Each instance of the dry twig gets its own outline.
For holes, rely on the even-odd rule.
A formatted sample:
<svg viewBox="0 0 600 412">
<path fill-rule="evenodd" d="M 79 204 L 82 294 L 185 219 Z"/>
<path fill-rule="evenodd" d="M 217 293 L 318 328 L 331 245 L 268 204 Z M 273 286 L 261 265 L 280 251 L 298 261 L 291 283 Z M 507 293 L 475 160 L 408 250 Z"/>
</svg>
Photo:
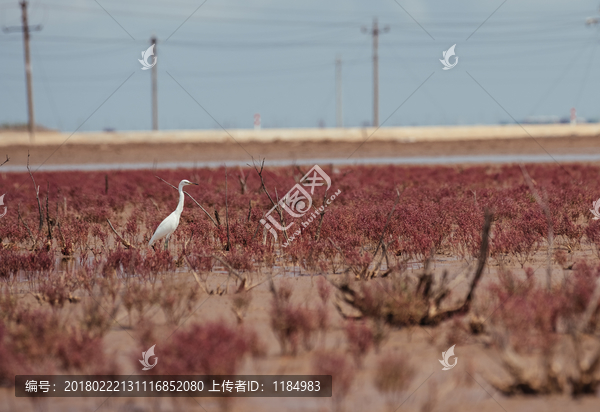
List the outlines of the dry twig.
<svg viewBox="0 0 600 412">
<path fill-rule="evenodd" d="M 447 273 L 443 274 L 440 284 L 434 289 L 434 280 L 429 268 L 431 257 L 427 259 L 423 273 L 419 276 L 417 284 L 412 291 L 407 290 L 407 284 L 400 279 L 400 283 L 393 279 L 387 284 L 391 289 L 383 289 L 389 298 L 379 306 L 378 312 L 373 313 L 373 308 L 368 304 L 364 307 L 365 297 L 363 293 L 367 285 L 363 282 L 359 282 L 359 289 L 353 288 L 347 280 L 339 285 L 334 285 L 338 290 L 342 302 L 350 306 L 365 316 L 370 316 L 398 326 L 417 325 L 435 325 L 456 315 L 465 314 L 469 311 L 474 296 L 474 292 L 481 278 L 488 254 L 489 240 L 492 218 L 492 213 L 486 209 L 484 225 L 482 231 L 482 240 L 478 260 L 478 264 L 473 278 L 470 283 L 469 292 L 461 303 L 449 309 L 441 310 L 442 301 L 449 295 L 450 289 L 447 280 Z M 341 251 L 334 242 L 330 240 L 333 246 L 341 253 Z M 398 305 L 398 300 L 404 300 L 403 305 Z M 384 251 L 388 245 L 382 244 Z M 342 312 L 338 302 L 338 311 Z M 412 297 L 405 296 L 408 292 Z"/>
<path fill-rule="evenodd" d="M 261 181 L 261 188 L 266 194 L 271 203 L 279 215 L 281 227 L 285 228 L 285 224 L 283 214 L 279 205 L 277 201 L 277 203 L 273 200 L 268 191 L 265 184 L 263 175 L 262 175 L 264 167 L 264 158 L 260 164 L 260 171 L 257 166 L 253 162 L 253 165 Z M 289 240 L 286 230 L 284 228 L 283 232 L 286 240 Z"/>
<path fill-rule="evenodd" d="M 226 211 L 225 215 L 226 221 L 226 228 L 227 240 L 226 251 L 229 251 L 231 246 L 230 241 L 230 231 L 229 227 L 228 210 L 228 177 L 227 170 L 225 167 L 226 183 L 225 191 L 226 191 L 225 195 L 226 205 Z"/>
<path fill-rule="evenodd" d="M 205 257 L 210 257 L 215 259 L 217 260 L 227 267 L 229 271 L 229 273 L 233 274 L 238 280 L 242 281 L 246 281 L 245 277 L 243 276 L 227 262 L 219 257 L 219 256 L 212 254 L 214 255 L 207 256 Z"/>
<path fill-rule="evenodd" d="M 324 194 L 323 200 L 322 203 L 323 209 L 320 213 L 320 217 L 318 226 L 315 235 L 315 241 L 318 241 L 320 237 L 321 228 L 324 217 L 326 211 L 325 207 L 327 196 L 328 191 L 326 190 Z"/>
<path fill-rule="evenodd" d="M 544 201 L 535 188 L 531 178 L 523 164 L 520 164 L 521 171 L 529 188 L 538 204 L 544 212 L 547 220 L 548 232 L 547 262 L 547 288 L 551 289 L 552 272 L 552 268 L 551 264 L 553 244 L 553 229 L 552 220 L 546 193 L 544 190 Z"/>
<path fill-rule="evenodd" d="M 38 230 L 40 233 L 43 227 L 43 215 L 41 203 L 39 197 L 39 186 L 36 185 L 33 175 L 31 172 L 29 165 L 29 161 L 30 155 L 28 151 L 27 165 L 27 169 L 34 185 L 34 189 L 36 192 L 36 197 L 38 205 L 39 219 L 39 226 Z"/>
<path fill-rule="evenodd" d="M 217 227 L 219 226 L 217 223 L 209 213 L 203 208 L 201 204 L 196 201 L 189 193 L 184 190 L 183 193 L 186 195 L 199 206 L 202 210 Z M 168 182 L 158 176 L 154 176 L 156 177 L 176 190 L 178 190 L 179 189 Z"/>
<path fill-rule="evenodd" d="M 192 266 L 187 258 L 188 257 L 184 255 L 183 257 L 187 264 L 195 279 L 198 284 L 203 290 L 205 293 L 210 294 L 206 287 L 202 284 L 198 275 L 194 270 L 192 267 Z"/>
<path fill-rule="evenodd" d="M 243 171 L 243 170 L 240 166 L 239 168 L 240 174 L 238 177 L 241 189 L 241 194 L 243 195 L 246 193 L 247 189 L 247 177 Z"/>
<path fill-rule="evenodd" d="M 23 219 L 20 213 L 20 204 L 18 204 L 18 218 L 24 225 L 32 242 L 32 248 L 36 243 L 33 237 L 32 233 L 29 227 L 25 221 Z"/>
<path fill-rule="evenodd" d="M 126 248 L 130 248 L 137 249 L 132 245 L 130 243 L 120 235 L 117 232 L 114 228 L 112 224 L 108 218 L 107 221 L 108 222 L 110 227 L 115 234 L 121 242 Z"/>
</svg>

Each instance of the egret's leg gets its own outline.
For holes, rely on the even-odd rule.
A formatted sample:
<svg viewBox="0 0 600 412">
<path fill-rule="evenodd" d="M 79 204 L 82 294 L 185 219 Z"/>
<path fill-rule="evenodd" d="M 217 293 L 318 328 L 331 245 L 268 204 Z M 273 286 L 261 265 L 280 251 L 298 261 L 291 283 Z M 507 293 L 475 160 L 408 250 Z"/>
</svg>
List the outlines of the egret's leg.
<svg viewBox="0 0 600 412">
<path fill-rule="evenodd" d="M 170 236 L 167 236 L 165 240 L 165 245 L 164 249 L 167 250 L 168 248 L 168 244 Z"/>
</svg>

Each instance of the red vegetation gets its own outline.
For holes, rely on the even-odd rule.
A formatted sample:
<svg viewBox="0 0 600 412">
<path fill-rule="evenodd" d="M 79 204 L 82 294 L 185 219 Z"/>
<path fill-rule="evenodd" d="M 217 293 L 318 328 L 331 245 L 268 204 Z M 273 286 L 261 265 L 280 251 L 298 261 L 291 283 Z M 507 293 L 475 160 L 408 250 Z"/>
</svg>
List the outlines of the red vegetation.
<svg viewBox="0 0 600 412">
<path fill-rule="evenodd" d="M 360 365 L 362 359 L 373 345 L 374 337 L 371 329 L 365 322 L 361 323 L 350 320 L 345 324 L 345 332 L 349 350 L 355 359 L 358 365 Z"/>
<path fill-rule="evenodd" d="M 67 327 L 61 323 L 55 314 L 41 309 L 19 309 L 6 318 L 0 321 L 0 355 L 2 359 L 0 367 L 0 384 L 9 385 L 14 384 L 14 374 L 36 374 L 59 373 L 68 374 L 72 373 L 91 374 L 117 374 L 117 366 L 104 353 L 102 339 L 76 327 Z"/>
<path fill-rule="evenodd" d="M 7 193 L 5 199 L 9 212 L 2 220 L 0 235 L 2 240 L 0 277 L 11 277 L 20 272 L 37 273 L 51 270 L 55 258 L 61 255 L 74 256 L 84 263 L 93 255 L 92 266 L 105 273 L 114 272 L 120 275 L 146 275 L 150 272 L 173 271 L 173 262 L 182 265 L 184 254 L 195 268 L 210 271 L 217 262 L 209 256 L 221 253 L 232 268 L 239 271 L 251 271 L 276 264 L 294 264 L 312 273 L 343 270 L 345 264 L 357 269 L 369 264 L 395 199 L 395 187 L 404 189 L 387 228 L 384 241 L 397 260 L 391 266 L 407 260 L 423 260 L 434 250 L 471 260 L 478 252 L 484 208 L 492 208 L 495 219 L 490 248 L 491 257 L 500 260 L 515 258 L 523 267 L 546 240 L 547 224 L 544 214 L 533 198 L 518 167 L 401 167 L 342 167 L 338 173 L 325 166 L 332 179 L 333 188 L 342 192 L 325 210 L 322 225 L 312 222 L 284 249 L 278 243 L 287 241 L 281 232 L 278 241 L 258 222 L 271 207 L 256 174 L 248 171 L 243 190 L 228 190 L 226 212 L 224 170 L 163 171 L 162 177 L 173 183 L 187 177 L 201 184 L 188 190 L 211 215 L 219 216 L 215 224 L 188 198 L 179 228 L 173 236 L 168 253 L 148 251 L 146 243 L 159 222 L 173 210 L 177 201 L 177 192 L 146 171 L 75 173 L 35 173 L 41 200 L 47 195 L 49 207 L 41 209 L 44 224 L 39 231 L 39 212 L 33 186 L 27 174 L 10 174 L 10 178 L 0 181 L 0 193 Z M 533 165 L 528 168 L 539 189 L 547 193 L 556 243 L 571 252 L 584 241 L 600 246 L 600 224 L 591 221 L 588 210 L 595 193 L 600 193 L 596 166 L 569 165 L 569 175 L 554 165 Z M 285 194 L 301 176 L 298 168 L 281 168 L 263 172 L 268 190 Z M 108 217 L 120 236 L 136 248 L 123 250 L 106 221 Z M 317 208 L 321 202 L 323 187 L 312 195 Z M 285 224 L 294 222 L 293 231 L 301 226 L 302 218 L 295 221 L 288 216 Z M 110 181 L 110 189 L 105 193 L 105 175 Z M 48 182 L 49 193 L 43 193 Z"/>
<path fill-rule="evenodd" d="M 526 279 L 521 279 L 509 272 L 503 272 L 498 283 L 491 285 L 490 289 L 496 309 L 485 327 L 489 330 L 492 344 L 501 351 L 498 357 L 511 378 L 502 380 L 494 376 L 487 377 L 493 386 L 506 395 L 567 393 L 573 396 L 596 394 L 600 384 L 600 349 L 596 334 L 600 323 L 600 307 L 598 303 L 600 288 L 600 266 L 593 268 L 582 262 L 578 262 L 571 276 L 566 278 L 562 285 L 556 285 L 550 290 L 534 282 L 533 269 L 526 269 Z"/>
<path fill-rule="evenodd" d="M 382 356 L 377 363 L 377 374 L 374 382 L 377 390 L 385 394 L 397 394 L 408 389 L 416 372 L 414 367 L 410 363 L 407 356 L 402 354 L 398 354 L 390 352 Z"/>
<path fill-rule="evenodd" d="M 204 324 L 194 324 L 185 330 L 178 331 L 164 343 L 160 347 L 160 362 L 159 367 L 152 369 L 149 373 L 174 375 L 181 374 L 232 375 L 236 373 L 242 361 L 247 354 L 254 356 L 260 356 L 264 355 L 264 349 L 259 341 L 258 337 L 254 331 L 240 327 L 230 327 L 220 322 L 211 322 Z M 139 354 L 149 348 L 145 347 L 138 350 L 132 360 L 139 367 Z"/>
<path fill-rule="evenodd" d="M 550 290 L 534 281 L 533 268 L 526 268 L 526 279 L 520 279 L 508 270 L 500 272 L 499 281 L 489 286 L 495 303 L 498 307 L 491 317 L 490 322 L 494 325 L 501 325 L 510 331 L 509 344 L 519 352 L 528 353 L 538 350 L 548 350 L 553 347 L 560 333 L 568 332 L 568 325 L 576 324 L 587 308 L 600 276 L 600 266 L 593 268 L 589 266 L 584 262 L 579 262 L 572 273 L 563 284 L 556 285 Z M 586 331 L 593 332 L 600 324 L 600 305 L 592 312 Z"/>
<path fill-rule="evenodd" d="M 333 384 L 332 394 L 335 410 L 340 409 L 343 401 L 350 389 L 355 377 L 356 371 L 351 361 L 348 361 L 345 354 L 332 351 L 327 352 L 319 352 L 315 354 L 313 365 L 314 373 L 318 375 L 331 375 Z"/>
<path fill-rule="evenodd" d="M 306 350 L 312 349 L 313 339 L 313 335 L 317 328 L 317 317 L 314 312 L 304 305 L 295 304 L 291 302 L 292 290 L 291 286 L 287 283 L 282 283 L 277 290 L 272 283 L 271 288 L 273 295 L 273 299 L 270 313 L 271 323 L 271 327 L 280 343 L 283 354 L 291 353 L 296 355 L 301 342 Z"/>
</svg>

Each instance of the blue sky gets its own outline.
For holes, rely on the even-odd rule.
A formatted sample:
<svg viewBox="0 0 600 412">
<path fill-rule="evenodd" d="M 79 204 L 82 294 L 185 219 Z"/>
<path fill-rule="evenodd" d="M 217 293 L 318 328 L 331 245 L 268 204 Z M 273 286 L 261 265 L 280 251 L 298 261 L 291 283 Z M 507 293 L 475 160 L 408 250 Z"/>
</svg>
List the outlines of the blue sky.
<svg viewBox="0 0 600 412">
<path fill-rule="evenodd" d="M 386 126 L 415 125 L 493 124 L 543 115 L 567 117 L 571 107 L 576 107 L 579 117 L 600 119 L 600 81 L 597 75 L 599 28 L 584 25 L 586 18 L 600 15 L 598 1 L 508 0 L 480 1 L 474 0 L 432 1 L 382 0 L 274 1 L 208 0 L 194 13 L 204 0 L 141 1 L 93 0 L 33 0 L 30 5 L 30 24 L 43 24 L 43 31 L 32 34 L 32 50 L 36 119 L 39 124 L 69 132 L 75 130 L 143 130 L 151 128 L 150 71 L 142 71 L 138 60 L 153 34 L 158 37 L 159 126 L 164 129 L 252 128 L 254 113 L 261 113 L 263 127 L 315 127 L 321 122 L 330 127 L 335 125 L 334 60 L 338 54 L 342 58 L 344 125 L 357 127 L 372 121 L 372 92 L 371 37 L 361 32 L 361 26 L 370 26 L 374 17 L 391 29 L 380 37 L 380 122 Z M 18 33 L 0 33 L 0 123 L 26 122 L 26 108 L 22 36 Z M 20 25 L 20 11 L 17 0 L 0 1 L 0 26 Z M 455 44 L 459 63 L 452 70 L 442 71 L 442 52 Z"/>
</svg>

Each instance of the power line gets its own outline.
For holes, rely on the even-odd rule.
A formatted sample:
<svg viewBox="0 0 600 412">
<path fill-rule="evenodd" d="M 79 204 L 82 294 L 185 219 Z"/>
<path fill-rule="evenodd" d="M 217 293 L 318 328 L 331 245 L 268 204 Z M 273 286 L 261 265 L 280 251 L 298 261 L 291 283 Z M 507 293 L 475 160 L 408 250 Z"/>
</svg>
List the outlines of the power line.
<svg viewBox="0 0 600 412">
<path fill-rule="evenodd" d="M 586 86 L 589 75 L 590 69 L 592 65 L 594 59 L 595 53 L 597 47 L 597 43 L 595 43 L 593 48 L 592 52 L 591 52 L 585 69 L 585 73 L 582 79 L 581 85 L 578 93 L 575 99 L 575 101 L 573 107 L 577 107 L 577 106 L 584 91 L 585 86 Z"/>
<path fill-rule="evenodd" d="M 343 41 L 336 41 L 332 38 L 324 40 L 322 34 L 318 37 L 293 40 L 265 41 L 258 40 L 253 42 L 245 41 L 202 41 L 170 40 L 167 46 L 212 49 L 250 49 L 255 50 L 277 48 L 308 47 L 359 47 L 365 45 L 360 39 L 350 43 L 346 34 L 342 32 L 339 37 Z M 569 44 L 592 40 L 587 36 L 578 35 L 570 36 L 561 35 L 554 37 L 529 38 L 520 36 L 508 38 L 497 35 L 493 39 L 474 41 L 469 42 L 473 44 L 485 44 L 496 43 L 505 44 L 513 42 L 519 44 L 539 44 L 543 43 L 562 44 Z M 63 43 L 80 43 L 84 44 L 99 43 L 128 44 L 121 39 L 105 38 L 89 38 L 47 35 L 34 38 L 38 42 Z M 429 41 L 417 40 L 388 41 L 380 46 L 385 47 L 410 47 L 421 48 L 427 45 L 431 47 Z M 17 39 L 6 38 L 2 41 L 16 41 Z"/>
<path fill-rule="evenodd" d="M 222 23 L 261 25 L 270 24 L 280 26 L 327 27 L 337 27 L 356 28 L 361 26 L 361 16 L 358 12 L 354 20 L 316 20 L 312 18 L 308 20 L 297 20 L 276 17 L 271 19 L 263 18 L 214 15 L 203 15 L 195 18 Z M 565 16 L 571 16 L 574 24 L 580 21 L 580 13 L 574 12 L 570 14 L 557 14 L 555 19 L 548 17 L 541 18 L 537 16 L 523 18 L 521 13 L 515 13 L 515 17 L 501 21 L 486 22 L 486 31 L 493 27 L 502 26 L 513 29 L 516 24 L 522 24 L 527 27 L 531 27 L 532 22 L 537 22 L 545 24 L 549 30 L 555 28 L 557 23 L 565 23 Z M 111 14 L 136 17 L 134 18 L 179 19 L 188 16 L 184 13 L 171 13 L 134 10 L 127 10 L 111 8 Z M 432 19 L 426 20 L 427 25 L 433 25 L 438 28 L 443 27 L 453 28 L 470 26 L 481 23 L 480 13 L 473 13 L 473 18 L 469 20 L 460 20 L 449 18 L 448 13 L 440 13 L 444 20 Z M 94 14 L 105 14 L 96 8 L 59 4 L 47 3 L 50 9 L 65 10 Z M 418 31 L 413 27 L 390 24 L 390 27 L 408 31 Z M 286 17 L 290 15 L 290 11 L 281 9 Z M 261 10 L 273 12 L 273 8 L 263 8 Z M 464 18 L 465 13 L 461 12 L 456 14 Z M 172 4 L 169 4 L 168 10 L 172 10 Z M 226 11 L 231 11 L 231 7 L 226 7 Z M 243 10 L 243 6 L 235 9 Z M 336 11 L 336 16 L 340 15 Z"/>
<path fill-rule="evenodd" d="M 41 62 L 41 57 L 40 59 L 39 55 L 37 60 L 41 63 L 39 64 L 42 83 L 46 92 L 46 96 L 50 104 L 50 106 L 56 120 L 58 130 L 62 130 L 62 123 L 61 118 L 57 110 L 58 104 L 57 106 L 56 101 L 49 85 L 44 66 Z M 33 46 L 35 51 L 34 55 L 38 55 L 37 51 Z"/>
<path fill-rule="evenodd" d="M 229 78 L 233 76 L 259 76 L 290 75 L 306 72 L 310 70 L 315 71 L 321 71 L 330 70 L 332 63 L 319 63 L 311 65 L 287 67 L 263 70 L 264 69 L 237 71 L 218 71 L 212 72 L 184 71 L 172 72 L 179 77 L 214 78 Z M 110 74 L 93 75 L 95 74 L 81 75 L 54 76 L 46 79 L 55 82 L 67 82 L 82 81 L 86 82 L 93 81 L 111 81 L 122 77 L 123 72 Z M 370 63 L 370 59 L 359 58 L 345 61 L 345 65 L 355 66 Z M 15 79 L 20 76 L 12 74 L 1 74 L 0 76 L 5 79 Z"/>
<path fill-rule="evenodd" d="M 272 20 L 270 19 L 238 17 L 202 16 L 197 19 L 207 19 L 211 21 L 224 23 L 245 24 L 258 24 L 256 25 L 272 24 L 282 26 L 299 25 L 305 27 L 360 27 L 360 22 L 336 21 L 321 21 L 307 20 L 303 21 L 299 20 L 279 19 Z M 160 12 L 153 12 L 134 10 L 119 10 L 111 9 L 111 14 L 126 16 L 133 16 L 137 18 L 155 18 L 163 20 L 166 19 L 175 19 L 179 20 L 183 17 L 188 17 L 181 14 L 176 14 Z M 50 4 L 50 8 L 83 12 L 87 12 L 93 14 L 105 14 L 97 9 L 78 6 Z"/>
</svg>

